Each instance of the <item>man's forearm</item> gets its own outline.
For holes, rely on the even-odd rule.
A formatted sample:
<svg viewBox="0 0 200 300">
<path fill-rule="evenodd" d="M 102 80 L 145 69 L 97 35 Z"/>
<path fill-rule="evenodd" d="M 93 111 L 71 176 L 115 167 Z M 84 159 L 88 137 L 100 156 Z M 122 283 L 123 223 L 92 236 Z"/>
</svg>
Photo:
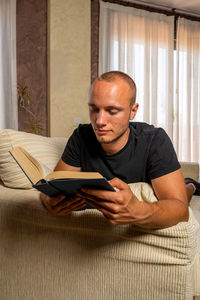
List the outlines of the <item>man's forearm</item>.
<svg viewBox="0 0 200 300">
<path fill-rule="evenodd" d="M 175 225 L 180 222 L 184 222 L 188 221 L 189 216 L 188 207 L 184 203 L 179 200 L 175 199 L 169 199 L 165 200 L 161 200 L 157 202 L 153 203 L 149 203 L 141 202 L 137 203 L 136 207 L 133 211 L 133 223 L 138 226 L 145 228 L 153 229 L 164 228 L 169 227 Z"/>
</svg>

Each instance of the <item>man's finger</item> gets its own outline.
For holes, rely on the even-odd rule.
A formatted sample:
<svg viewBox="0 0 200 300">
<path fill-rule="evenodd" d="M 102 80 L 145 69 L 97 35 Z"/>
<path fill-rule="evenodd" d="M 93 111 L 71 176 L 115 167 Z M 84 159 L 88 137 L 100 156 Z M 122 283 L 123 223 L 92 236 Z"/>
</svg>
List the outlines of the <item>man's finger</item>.
<svg viewBox="0 0 200 300">
<path fill-rule="evenodd" d="M 67 209 L 71 210 L 77 206 L 78 205 L 86 205 L 86 203 L 82 198 L 76 199 L 78 198 L 71 198 L 63 200 L 63 202 L 51 207 L 55 212 L 59 212 L 63 210 L 61 209 Z"/>
<path fill-rule="evenodd" d="M 51 197 L 47 196 L 44 198 L 43 199 L 44 204 L 47 204 L 49 207 L 49 205 L 51 206 L 55 206 L 59 203 L 63 201 L 66 197 L 66 196 L 61 194 L 55 197 Z"/>
<path fill-rule="evenodd" d="M 56 212 L 56 215 L 63 216 L 64 216 L 68 215 L 74 211 L 76 211 L 80 209 L 85 207 L 87 205 L 84 203 L 80 204 L 74 204 L 72 207 L 68 208 L 64 208 L 62 209 L 58 212 Z"/>
<path fill-rule="evenodd" d="M 101 190 L 86 188 L 85 187 L 81 189 L 81 192 L 77 193 L 81 196 L 87 200 L 88 199 L 95 200 L 93 201 L 98 201 L 98 199 L 101 199 L 105 201 L 112 202 L 114 201 L 112 200 L 114 195 L 113 196 L 114 192 L 113 191 Z"/>
<path fill-rule="evenodd" d="M 127 189 L 127 184 L 123 181 L 116 177 L 110 180 L 109 181 L 109 182 L 112 186 L 113 187 L 119 190 L 122 190 Z"/>
</svg>

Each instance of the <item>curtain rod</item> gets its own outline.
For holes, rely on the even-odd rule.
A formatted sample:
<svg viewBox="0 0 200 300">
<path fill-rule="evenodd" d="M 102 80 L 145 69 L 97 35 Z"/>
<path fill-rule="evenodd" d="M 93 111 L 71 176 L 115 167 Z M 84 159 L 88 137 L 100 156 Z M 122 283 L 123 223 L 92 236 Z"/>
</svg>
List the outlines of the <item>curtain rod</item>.
<svg viewBox="0 0 200 300">
<path fill-rule="evenodd" d="M 152 12 L 166 14 L 164 15 L 171 16 L 181 17 L 194 21 L 199 21 L 200 23 L 200 17 L 192 15 L 192 12 L 191 14 L 187 13 L 184 12 L 184 13 L 179 10 L 175 8 L 168 9 L 168 8 L 157 7 L 149 5 L 140 4 L 136 2 L 131 2 L 120 0 L 103 0 L 103 2 L 107 2 L 117 4 L 124 6 L 138 8 L 136 9 L 141 9 Z"/>
</svg>

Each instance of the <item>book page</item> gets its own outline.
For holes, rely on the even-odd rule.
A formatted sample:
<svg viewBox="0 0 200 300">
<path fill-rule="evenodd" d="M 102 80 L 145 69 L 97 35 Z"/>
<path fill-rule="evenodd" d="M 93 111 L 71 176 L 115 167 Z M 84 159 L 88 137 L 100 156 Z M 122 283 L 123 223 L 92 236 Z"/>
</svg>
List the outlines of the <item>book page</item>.
<svg viewBox="0 0 200 300">
<path fill-rule="evenodd" d="M 46 176 L 45 177 L 46 180 L 61 179 L 67 178 L 71 179 L 75 178 L 76 179 L 90 179 L 103 178 L 103 177 L 100 173 L 96 172 L 86 172 L 68 171 L 56 171 Z"/>
<path fill-rule="evenodd" d="M 51 169 L 42 162 L 39 160 L 38 161 L 43 170 L 43 175 L 44 177 L 43 178 L 49 174 L 53 172 L 53 170 Z"/>
<path fill-rule="evenodd" d="M 39 180 L 43 178 L 44 174 L 43 169 L 39 162 L 24 149 L 25 148 L 19 147 L 14 147 L 10 152 L 11 154 L 17 162 L 25 174 L 31 182 L 32 184 L 36 184 Z"/>
</svg>

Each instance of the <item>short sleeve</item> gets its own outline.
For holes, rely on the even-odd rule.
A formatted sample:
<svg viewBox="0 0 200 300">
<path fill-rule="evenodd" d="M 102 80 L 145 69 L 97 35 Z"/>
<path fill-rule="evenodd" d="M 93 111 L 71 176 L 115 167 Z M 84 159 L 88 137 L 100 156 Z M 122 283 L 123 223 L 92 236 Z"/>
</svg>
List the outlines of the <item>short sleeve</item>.
<svg viewBox="0 0 200 300">
<path fill-rule="evenodd" d="M 175 171 L 179 169 L 180 165 L 178 161 L 177 156 L 172 143 L 169 137 L 166 133 L 162 128 L 158 128 L 156 133 L 153 139 L 151 144 L 149 153 L 147 166 L 148 170 L 147 169 L 148 174 L 151 179 L 154 179 L 167 174 Z"/>
<path fill-rule="evenodd" d="M 76 129 L 71 136 L 68 141 L 65 148 L 61 158 L 62 158 L 63 162 L 65 162 L 65 163 L 75 167 L 79 167 L 81 166 L 80 157 L 81 150 L 80 147 L 80 139 L 78 129 Z"/>
</svg>

